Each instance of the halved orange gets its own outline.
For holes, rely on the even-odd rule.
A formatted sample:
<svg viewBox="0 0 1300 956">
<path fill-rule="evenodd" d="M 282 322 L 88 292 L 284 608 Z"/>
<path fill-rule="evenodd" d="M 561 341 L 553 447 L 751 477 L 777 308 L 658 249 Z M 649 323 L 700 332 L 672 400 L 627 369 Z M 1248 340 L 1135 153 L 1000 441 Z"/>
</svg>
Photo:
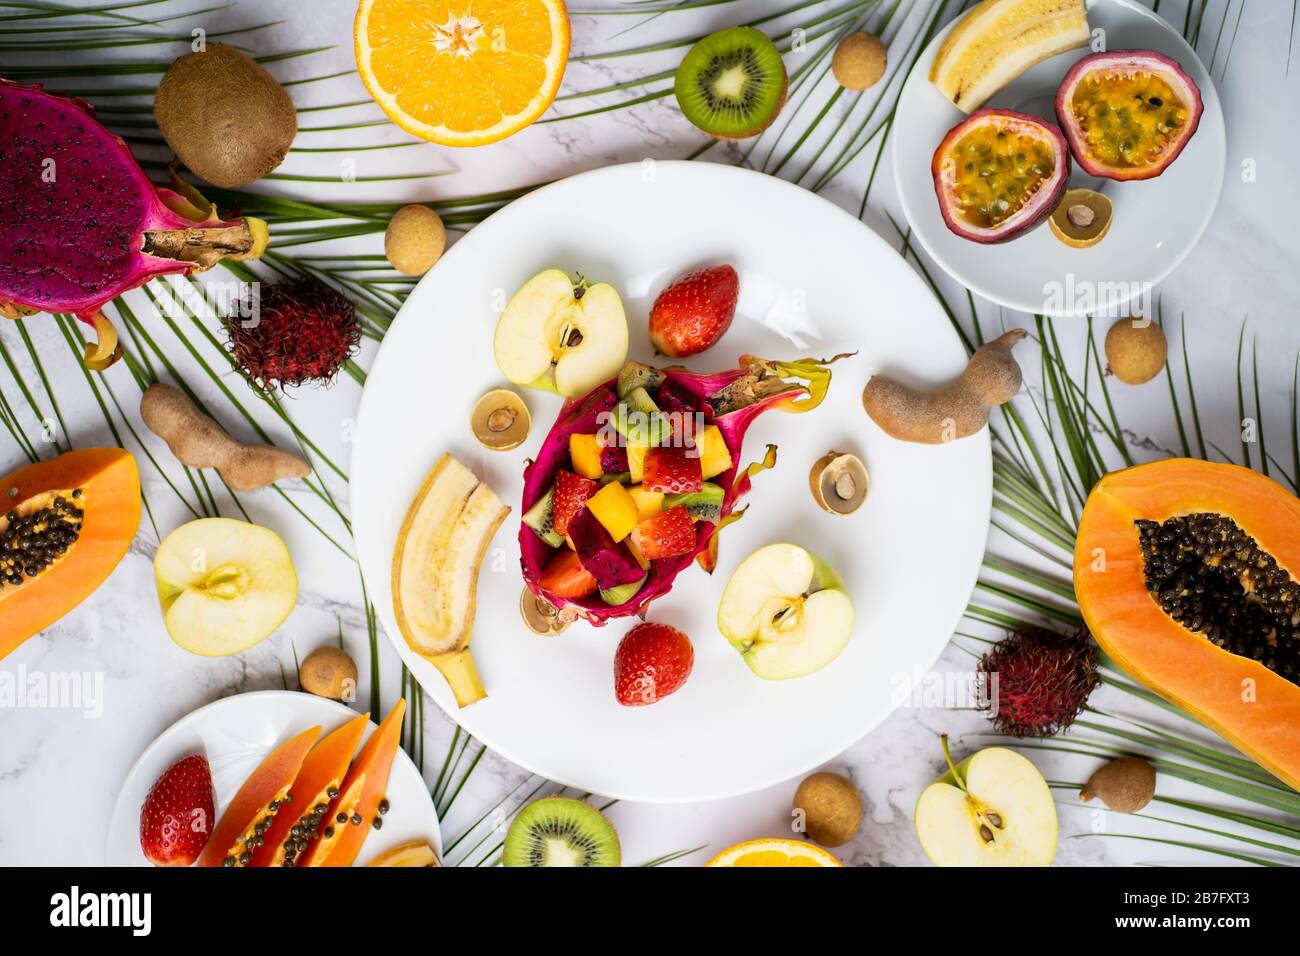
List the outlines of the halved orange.
<svg viewBox="0 0 1300 956">
<path fill-rule="evenodd" d="M 476 146 L 501 140 L 535 121 L 553 102 L 564 74 L 570 43 L 569 19 L 563 0 L 360 0 L 354 31 L 358 71 L 372 97 L 395 123 L 418 137 L 447 146 Z"/>
<path fill-rule="evenodd" d="M 735 845 L 720 853 L 707 863 L 706 867 L 838 867 L 843 866 L 833 855 L 817 846 L 802 841 L 776 838 L 768 838 L 749 841 Z"/>
</svg>

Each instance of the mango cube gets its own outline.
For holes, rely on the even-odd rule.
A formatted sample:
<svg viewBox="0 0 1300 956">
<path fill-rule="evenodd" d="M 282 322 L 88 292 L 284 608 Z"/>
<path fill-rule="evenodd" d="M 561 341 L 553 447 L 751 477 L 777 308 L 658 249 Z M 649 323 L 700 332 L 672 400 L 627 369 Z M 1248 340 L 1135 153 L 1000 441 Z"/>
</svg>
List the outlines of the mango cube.
<svg viewBox="0 0 1300 956">
<path fill-rule="evenodd" d="M 597 434 L 575 434 L 570 435 L 570 458 L 574 472 L 586 478 L 594 480 L 599 479 L 603 475 L 600 463 L 601 451 Z"/>
<path fill-rule="evenodd" d="M 626 447 L 630 474 L 630 480 L 633 485 L 640 484 L 643 477 L 644 460 L 649 448 L 648 445 L 633 443 L 629 442 Z"/>
<path fill-rule="evenodd" d="M 638 505 L 627 488 L 617 481 L 612 481 L 585 502 L 587 507 L 616 542 L 621 541 L 628 536 L 639 521 Z"/>
<path fill-rule="evenodd" d="M 707 479 L 728 471 L 733 465 L 732 457 L 719 428 L 715 425 L 708 425 L 698 437 L 697 444 L 699 451 L 703 478 Z"/>
<path fill-rule="evenodd" d="M 638 512 L 638 523 L 656 515 L 662 511 L 665 494 L 661 492 L 649 491 L 639 485 L 635 485 L 628 489 L 631 496 L 636 504 Z"/>
</svg>

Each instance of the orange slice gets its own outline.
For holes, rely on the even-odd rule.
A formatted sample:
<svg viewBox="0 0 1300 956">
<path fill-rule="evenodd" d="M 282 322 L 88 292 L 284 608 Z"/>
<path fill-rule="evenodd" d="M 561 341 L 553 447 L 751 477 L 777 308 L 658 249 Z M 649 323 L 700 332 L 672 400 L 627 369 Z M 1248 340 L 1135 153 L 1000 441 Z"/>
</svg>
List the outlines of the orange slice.
<svg viewBox="0 0 1300 956">
<path fill-rule="evenodd" d="M 835 857 L 826 851 L 809 843 L 788 839 L 770 838 L 743 842 L 723 851 L 707 863 L 707 867 L 838 867 L 842 865 Z"/>
<path fill-rule="evenodd" d="M 531 124 L 550 106 L 560 86 L 569 52 L 570 28 L 564 0 L 361 0 L 354 27 L 357 68 L 371 96 L 395 123 L 418 137 L 447 146 L 476 146 L 498 141 Z"/>
</svg>

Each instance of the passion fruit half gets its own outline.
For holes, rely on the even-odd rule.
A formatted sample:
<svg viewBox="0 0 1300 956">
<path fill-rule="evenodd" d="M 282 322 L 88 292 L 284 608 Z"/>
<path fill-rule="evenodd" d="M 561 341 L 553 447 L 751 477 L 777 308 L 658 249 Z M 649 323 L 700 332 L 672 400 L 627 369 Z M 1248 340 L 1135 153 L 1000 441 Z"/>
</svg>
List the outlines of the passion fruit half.
<svg viewBox="0 0 1300 956">
<path fill-rule="evenodd" d="M 1121 181 L 1150 179 L 1159 176 L 1177 158 L 1197 129 L 1204 108 L 1198 86 L 1175 60 L 1151 50 L 1130 50 L 1097 53 L 1081 59 L 1066 75 L 1056 97 L 1056 114 L 1074 155 L 1081 167 L 1093 176 Z"/>
<path fill-rule="evenodd" d="M 932 172 L 940 211 L 950 231 L 964 238 L 987 244 L 1009 241 L 1043 222 L 1055 209 L 1070 177 L 1070 152 L 1060 129 L 1037 117 L 1009 110 L 982 108 L 952 128 L 937 147 L 932 160 Z"/>
</svg>

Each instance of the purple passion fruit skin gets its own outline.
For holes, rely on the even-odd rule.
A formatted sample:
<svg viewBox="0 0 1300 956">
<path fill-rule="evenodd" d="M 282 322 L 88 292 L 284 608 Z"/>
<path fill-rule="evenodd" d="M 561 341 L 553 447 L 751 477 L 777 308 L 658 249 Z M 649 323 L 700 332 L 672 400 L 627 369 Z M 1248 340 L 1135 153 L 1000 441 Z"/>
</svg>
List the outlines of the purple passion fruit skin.
<svg viewBox="0 0 1300 956">
<path fill-rule="evenodd" d="M 1057 127 L 1037 117 L 1009 110 L 981 109 L 951 128 L 933 155 L 932 170 L 937 200 L 946 225 L 956 235 L 983 244 L 1001 243 L 1016 238 L 1045 221 L 1059 202 L 1070 177 L 1070 154 L 1065 138 Z"/>
<path fill-rule="evenodd" d="M 1204 109 L 1200 90 L 1177 61 L 1151 50 L 1130 50 L 1099 53 L 1081 59 L 1066 75 L 1056 95 L 1056 114 L 1076 160 L 1089 175 L 1120 181 L 1144 180 L 1159 176 L 1175 161 L 1197 130 Z"/>
<path fill-rule="evenodd" d="M 935 152 L 930 167 L 941 214 L 950 231 L 972 242 L 989 243 L 1006 242 L 1027 232 L 1051 215 L 1070 180 L 1070 151 L 1060 129 L 1037 117 L 1007 109 L 980 109 L 951 128 Z"/>
</svg>

